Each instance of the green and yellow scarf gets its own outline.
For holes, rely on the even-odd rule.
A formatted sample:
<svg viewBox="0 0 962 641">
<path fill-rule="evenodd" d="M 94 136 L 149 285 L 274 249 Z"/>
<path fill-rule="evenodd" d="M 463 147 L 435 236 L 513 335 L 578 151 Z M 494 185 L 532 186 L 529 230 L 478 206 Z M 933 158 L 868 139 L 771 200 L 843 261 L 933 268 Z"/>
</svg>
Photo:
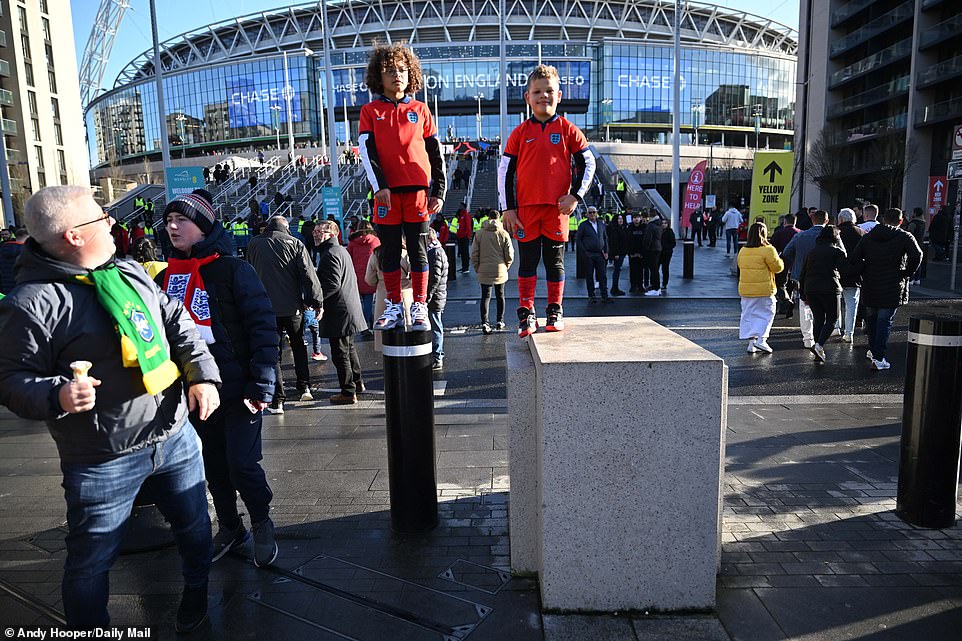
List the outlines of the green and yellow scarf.
<svg viewBox="0 0 962 641">
<path fill-rule="evenodd" d="M 120 340 L 124 367 L 140 367 L 145 388 L 149 394 L 156 395 L 164 391 L 180 377 L 180 370 L 170 358 L 163 341 L 163 336 L 140 295 L 114 263 L 92 271 L 85 275 L 74 277 L 80 282 L 94 287 L 100 303 L 115 321 Z"/>
</svg>

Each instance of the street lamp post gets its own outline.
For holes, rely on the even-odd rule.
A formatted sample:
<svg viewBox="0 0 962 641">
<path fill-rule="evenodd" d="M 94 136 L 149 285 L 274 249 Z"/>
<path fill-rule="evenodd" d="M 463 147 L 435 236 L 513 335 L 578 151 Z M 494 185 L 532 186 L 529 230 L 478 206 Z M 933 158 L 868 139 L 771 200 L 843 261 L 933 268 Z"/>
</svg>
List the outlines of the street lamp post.
<svg viewBox="0 0 962 641">
<path fill-rule="evenodd" d="M 692 104 L 691 112 L 692 122 L 694 132 L 695 146 L 698 146 L 699 142 L 698 131 L 700 124 L 700 119 L 701 113 L 704 109 L 704 107 L 700 101 L 697 101 Z"/>
<path fill-rule="evenodd" d="M 610 142 L 610 121 L 612 117 L 612 111 L 613 99 L 609 98 L 605 98 L 600 102 L 603 106 L 603 116 L 605 121 L 606 137 L 606 142 Z"/>
<path fill-rule="evenodd" d="M 182 113 L 177 115 L 175 119 L 178 121 L 178 125 L 180 136 L 180 143 L 182 150 L 182 159 L 186 157 L 186 145 L 185 124 L 186 116 Z"/>
<path fill-rule="evenodd" d="M 484 93 L 480 93 L 475 97 L 478 101 L 477 124 L 477 140 L 480 141 L 482 137 L 482 112 L 481 101 L 484 97 Z"/>
<path fill-rule="evenodd" d="M 282 108 L 278 105 L 271 105 L 270 108 L 272 112 L 274 122 L 274 126 L 276 138 L 276 144 L 278 152 L 281 150 L 279 136 L 279 112 Z"/>
<path fill-rule="evenodd" d="M 713 178 L 713 147 L 723 144 L 720 142 L 712 142 L 709 146 L 709 176 L 708 193 L 713 194 L 712 180 Z"/>
<path fill-rule="evenodd" d="M 290 161 L 293 161 L 294 153 L 293 121 L 291 99 L 292 101 L 292 89 L 290 84 L 287 55 L 286 49 L 283 54 L 284 75 L 285 79 L 284 96 L 286 100 L 289 156 Z"/>
</svg>

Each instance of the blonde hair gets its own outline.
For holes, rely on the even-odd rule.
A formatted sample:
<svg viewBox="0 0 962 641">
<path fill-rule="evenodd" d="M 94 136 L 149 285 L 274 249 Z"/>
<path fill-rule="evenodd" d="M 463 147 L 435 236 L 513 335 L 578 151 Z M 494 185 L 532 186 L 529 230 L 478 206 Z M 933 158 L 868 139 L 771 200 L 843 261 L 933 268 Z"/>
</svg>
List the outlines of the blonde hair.
<svg viewBox="0 0 962 641">
<path fill-rule="evenodd" d="M 538 64 L 528 76 L 527 85 L 529 91 L 533 80 L 542 79 L 555 80 L 560 84 L 560 76 L 558 70 L 554 66 L 542 64 Z"/>
</svg>

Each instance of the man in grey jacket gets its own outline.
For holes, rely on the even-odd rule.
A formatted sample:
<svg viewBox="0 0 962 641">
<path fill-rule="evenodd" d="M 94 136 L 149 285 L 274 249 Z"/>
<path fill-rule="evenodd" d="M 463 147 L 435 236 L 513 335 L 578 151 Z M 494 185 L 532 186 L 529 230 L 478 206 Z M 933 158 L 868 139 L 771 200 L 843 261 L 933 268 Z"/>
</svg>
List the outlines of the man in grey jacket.
<svg viewBox="0 0 962 641">
<path fill-rule="evenodd" d="M 22 418 L 45 421 L 59 451 L 67 511 L 66 559 L 61 590 L 68 627 L 83 629 L 108 626 L 108 573 L 116 558 L 124 526 L 141 485 L 150 477 L 154 500 L 171 525 L 182 558 L 185 587 L 175 626 L 180 633 L 199 628 L 207 613 L 207 581 L 211 556 L 211 528 L 207 510 L 204 469 L 195 431 L 188 421 L 188 406 L 205 420 L 219 405 L 220 376 L 216 364 L 182 304 L 160 291 L 137 262 L 114 259 L 113 220 L 94 202 L 89 187 L 57 186 L 40 190 L 26 202 L 24 216 L 30 235 L 16 273 L 17 286 L 0 304 L 0 330 L 5 346 L 0 352 L 0 402 Z"/>
<path fill-rule="evenodd" d="M 283 403 L 286 398 L 281 363 L 283 356 L 284 333 L 288 336 L 292 352 L 296 378 L 296 388 L 301 401 L 314 400 L 309 387 L 310 379 L 306 346 L 303 339 L 304 325 L 303 308 L 309 307 L 315 308 L 318 319 L 322 319 L 323 305 L 323 293 L 306 246 L 291 235 L 288 221 L 282 216 L 274 216 L 269 221 L 265 233 L 251 239 L 248 248 L 248 258 L 268 292 L 277 321 L 279 344 L 279 359 L 276 371 L 275 392 L 272 403 L 266 410 L 270 413 L 283 413 Z"/>
<path fill-rule="evenodd" d="M 809 252 L 815 247 L 817 238 L 827 222 L 829 216 L 825 210 L 817 210 L 809 214 L 813 226 L 794 235 L 781 254 L 786 266 L 790 266 L 790 273 L 789 278 L 794 281 L 795 289 L 798 290 L 798 281 Z M 814 319 L 811 309 L 803 300 L 799 299 L 799 324 L 803 339 L 803 344 L 806 349 L 810 349 L 815 345 L 814 334 Z"/>
</svg>

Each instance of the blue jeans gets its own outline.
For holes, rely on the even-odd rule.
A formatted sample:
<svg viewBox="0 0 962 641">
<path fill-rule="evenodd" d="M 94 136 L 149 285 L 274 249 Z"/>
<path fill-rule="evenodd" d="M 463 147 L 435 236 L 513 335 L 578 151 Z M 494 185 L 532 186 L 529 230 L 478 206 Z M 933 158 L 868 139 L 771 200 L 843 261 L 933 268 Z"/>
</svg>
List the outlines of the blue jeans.
<svg viewBox="0 0 962 641">
<path fill-rule="evenodd" d="M 725 229 L 726 243 L 726 254 L 732 253 L 733 245 L 736 253 L 738 249 L 738 229 Z"/>
<path fill-rule="evenodd" d="M 864 315 L 869 346 L 874 359 L 880 361 L 886 357 L 887 341 L 897 308 L 876 308 L 865 306 Z"/>
<path fill-rule="evenodd" d="M 621 290 L 619 286 L 620 275 L 624 261 L 625 255 L 614 256 L 612 260 L 613 266 L 613 271 L 611 287 L 612 292 Z"/>
<path fill-rule="evenodd" d="M 187 586 L 195 587 L 207 582 L 212 550 L 211 527 L 207 505 L 203 462 L 194 429 L 188 421 L 175 435 L 165 441 L 106 462 L 94 464 L 61 463 L 69 529 L 66 538 L 67 553 L 62 584 L 62 594 L 68 627 L 85 629 L 110 626 L 107 606 L 109 591 L 108 573 L 115 560 L 135 498 L 145 480 L 150 479 L 152 494 L 159 509 L 170 523 L 182 561 L 182 572 Z"/>
<path fill-rule="evenodd" d="M 842 316 L 843 324 L 841 328 L 842 332 L 848 334 L 854 334 L 855 328 L 855 323 L 860 295 L 860 287 L 844 287 L 842 293 L 842 302 L 844 308 Z"/>
<path fill-rule="evenodd" d="M 360 294 L 360 297 L 363 313 L 369 329 L 373 328 L 374 293 L 368 294 Z"/>
<path fill-rule="evenodd" d="M 443 311 L 429 311 L 429 318 L 433 336 L 432 342 L 433 352 L 433 356 L 435 360 L 440 360 L 444 358 L 443 345 L 443 328 L 442 317 Z"/>
</svg>

